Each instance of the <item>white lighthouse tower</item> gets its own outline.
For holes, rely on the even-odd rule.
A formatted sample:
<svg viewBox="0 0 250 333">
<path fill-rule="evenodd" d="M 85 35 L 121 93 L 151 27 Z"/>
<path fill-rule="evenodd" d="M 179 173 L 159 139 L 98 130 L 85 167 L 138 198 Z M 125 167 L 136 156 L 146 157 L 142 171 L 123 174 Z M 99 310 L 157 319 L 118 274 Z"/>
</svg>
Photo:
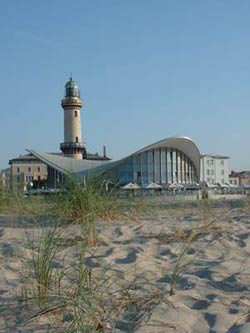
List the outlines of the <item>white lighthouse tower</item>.
<svg viewBox="0 0 250 333">
<path fill-rule="evenodd" d="M 70 78 L 70 79 L 65 85 L 65 98 L 61 100 L 61 105 L 64 110 L 64 142 L 60 144 L 60 148 L 65 156 L 71 157 L 77 159 L 82 159 L 86 157 L 86 145 L 82 142 L 81 127 L 81 109 L 83 105 L 80 95 L 77 83 Z"/>
</svg>

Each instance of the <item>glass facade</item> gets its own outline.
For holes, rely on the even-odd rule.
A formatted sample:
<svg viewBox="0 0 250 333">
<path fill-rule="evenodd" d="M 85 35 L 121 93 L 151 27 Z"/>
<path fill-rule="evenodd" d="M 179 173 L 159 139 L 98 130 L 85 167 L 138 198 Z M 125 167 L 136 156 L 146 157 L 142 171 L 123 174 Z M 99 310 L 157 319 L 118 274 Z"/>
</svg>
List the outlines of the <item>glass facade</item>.
<svg viewBox="0 0 250 333">
<path fill-rule="evenodd" d="M 154 182 L 156 183 L 160 183 L 161 181 L 161 171 L 160 156 L 160 152 L 157 148 L 154 152 Z"/>
<path fill-rule="evenodd" d="M 144 186 L 153 182 L 164 185 L 164 184 L 181 183 L 193 183 L 197 181 L 196 173 L 194 165 L 187 155 L 180 151 L 172 148 L 162 148 L 160 149 L 155 149 L 140 153 L 121 162 L 116 168 L 112 170 L 112 173 L 121 185 L 133 182 Z"/>
<path fill-rule="evenodd" d="M 154 182 L 154 156 L 153 151 L 149 151 L 147 154 L 148 158 L 148 177 L 147 182 L 150 182 L 148 183 Z"/>
<path fill-rule="evenodd" d="M 169 184 L 173 183 L 172 170 L 172 154 L 171 149 L 167 149 L 167 153 L 166 151 L 167 157 L 167 183 Z"/>
<path fill-rule="evenodd" d="M 141 183 L 142 185 L 147 184 L 148 184 L 148 168 L 147 157 L 148 159 L 147 154 L 147 152 L 145 152 L 141 154 Z M 134 181 L 134 179 L 129 180 L 132 181 Z"/>
<path fill-rule="evenodd" d="M 166 183 L 167 176 L 166 161 L 166 150 L 162 150 L 160 151 L 161 165 L 161 181 L 163 184 Z"/>
</svg>

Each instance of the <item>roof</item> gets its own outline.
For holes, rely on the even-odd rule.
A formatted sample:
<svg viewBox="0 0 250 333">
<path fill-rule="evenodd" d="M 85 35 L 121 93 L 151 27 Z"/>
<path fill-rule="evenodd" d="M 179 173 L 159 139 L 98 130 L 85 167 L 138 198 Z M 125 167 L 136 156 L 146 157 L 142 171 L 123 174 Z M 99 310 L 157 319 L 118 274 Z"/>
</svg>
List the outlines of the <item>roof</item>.
<svg viewBox="0 0 250 333">
<path fill-rule="evenodd" d="M 110 158 L 102 156 L 97 153 L 96 154 L 92 154 L 87 152 L 87 154 L 86 159 L 89 160 L 110 160 Z"/>
<path fill-rule="evenodd" d="M 12 162 L 16 162 L 25 161 L 23 162 L 32 161 L 36 161 L 38 160 L 37 157 L 33 156 L 35 155 L 29 154 L 25 154 L 27 155 L 21 155 L 18 157 L 16 157 L 10 160 L 9 163 L 10 164 L 12 164 Z"/>
<path fill-rule="evenodd" d="M 154 149 L 160 148 L 164 148 L 168 147 L 177 149 L 187 155 L 194 165 L 196 170 L 196 174 L 198 179 L 200 178 L 200 153 L 196 145 L 193 140 L 187 137 L 173 137 L 171 138 L 167 138 L 150 145 L 120 160 L 107 163 L 99 167 L 94 168 L 91 170 L 82 170 L 81 174 L 95 175 L 101 173 L 118 165 L 127 159 L 133 157 L 138 154 Z"/>
<path fill-rule="evenodd" d="M 231 157 L 220 155 L 206 154 L 205 155 L 201 155 L 202 159 L 204 157 L 208 157 L 216 159 L 228 159 Z"/>
<path fill-rule="evenodd" d="M 76 81 L 72 80 L 72 77 L 70 77 L 70 79 L 65 85 L 66 90 L 68 88 L 73 88 L 78 89 L 78 83 L 77 85 Z"/>
<path fill-rule="evenodd" d="M 79 160 L 69 157 L 64 157 L 66 156 L 39 152 L 32 150 L 26 150 L 35 156 L 40 160 L 49 166 L 63 173 L 75 173 L 78 178 L 82 177 L 83 175 L 92 176 L 103 173 L 103 172 L 111 169 L 127 159 L 132 157 L 138 154 L 154 149 L 167 147 L 177 149 L 187 155 L 193 163 L 196 170 L 196 173 L 198 180 L 200 176 L 200 154 L 198 149 L 196 145 L 193 140 L 187 137 L 174 137 L 170 138 L 167 138 L 150 145 L 120 160 L 112 162 L 109 160 L 97 160 L 87 159 Z"/>
<path fill-rule="evenodd" d="M 104 163 L 107 163 L 107 160 L 89 160 L 87 159 L 79 160 L 61 155 L 46 153 L 36 151 L 27 149 L 28 153 L 29 152 L 37 158 L 49 166 L 63 173 L 77 173 L 90 169 L 97 167 Z"/>
</svg>

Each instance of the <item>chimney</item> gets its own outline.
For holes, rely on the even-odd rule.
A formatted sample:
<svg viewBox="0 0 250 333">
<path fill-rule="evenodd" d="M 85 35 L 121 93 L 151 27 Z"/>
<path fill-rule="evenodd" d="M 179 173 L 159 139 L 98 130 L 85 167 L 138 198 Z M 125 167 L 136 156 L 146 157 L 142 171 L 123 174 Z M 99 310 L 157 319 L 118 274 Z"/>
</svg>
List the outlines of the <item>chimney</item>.
<svg viewBox="0 0 250 333">
<path fill-rule="evenodd" d="M 104 144 L 103 149 L 103 157 L 106 158 L 106 146 Z"/>
</svg>

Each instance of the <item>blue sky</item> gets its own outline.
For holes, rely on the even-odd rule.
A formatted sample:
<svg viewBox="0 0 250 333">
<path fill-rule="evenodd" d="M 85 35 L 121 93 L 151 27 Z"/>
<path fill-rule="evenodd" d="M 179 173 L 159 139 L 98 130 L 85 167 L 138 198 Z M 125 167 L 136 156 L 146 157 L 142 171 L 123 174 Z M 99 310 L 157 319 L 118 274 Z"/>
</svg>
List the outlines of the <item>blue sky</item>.
<svg viewBox="0 0 250 333">
<path fill-rule="evenodd" d="M 235 170 L 250 169 L 250 129 L 250 0 L 211 0 L 207 1 L 193 0 L 76 0 L 72 1 L 58 0 L 49 1 L 12 0 L 1 3 L 0 24 L 0 62 L 1 66 L 0 95 L 1 100 L 0 123 L 0 168 L 6 167 L 9 159 L 25 152 L 25 147 L 50 152 L 59 150 L 59 145 L 63 140 L 63 111 L 59 105 L 64 92 L 64 85 L 72 72 L 74 78 L 79 84 L 85 105 L 82 114 L 82 126 L 83 138 L 90 152 L 102 152 L 102 146 L 106 144 L 108 155 L 115 159 L 122 157 L 155 141 L 172 136 L 190 136 L 197 144 L 201 153 L 223 154 L 231 157 L 230 168 Z"/>
</svg>

